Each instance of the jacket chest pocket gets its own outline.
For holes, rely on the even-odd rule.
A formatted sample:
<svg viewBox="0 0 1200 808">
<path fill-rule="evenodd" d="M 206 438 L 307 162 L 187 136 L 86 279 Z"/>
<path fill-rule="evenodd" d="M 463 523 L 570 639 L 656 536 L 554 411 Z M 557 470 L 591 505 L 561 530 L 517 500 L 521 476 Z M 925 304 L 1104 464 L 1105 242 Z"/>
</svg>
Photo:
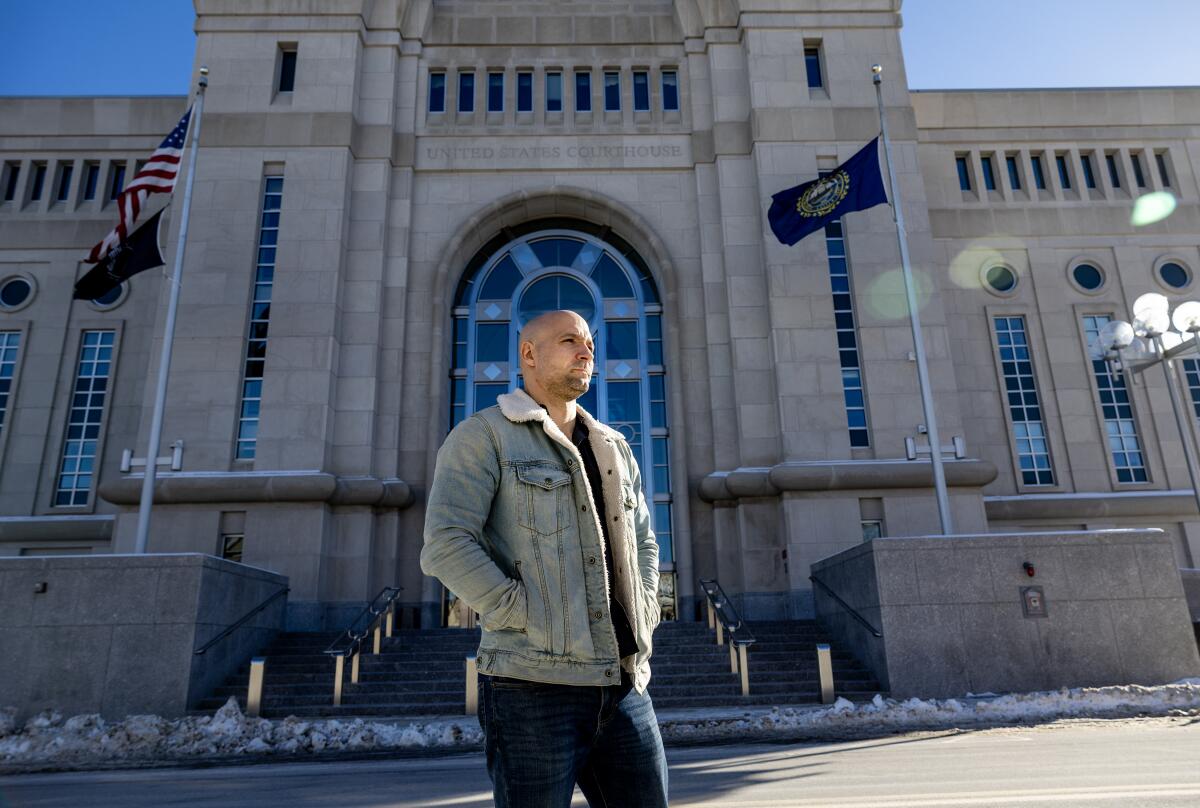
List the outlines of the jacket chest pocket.
<svg viewBox="0 0 1200 808">
<path fill-rule="evenodd" d="M 548 466 L 517 467 L 518 489 L 517 519 L 521 526 L 543 535 L 552 535 L 564 529 L 568 520 L 567 510 L 571 496 L 571 477 L 566 471 Z"/>
</svg>

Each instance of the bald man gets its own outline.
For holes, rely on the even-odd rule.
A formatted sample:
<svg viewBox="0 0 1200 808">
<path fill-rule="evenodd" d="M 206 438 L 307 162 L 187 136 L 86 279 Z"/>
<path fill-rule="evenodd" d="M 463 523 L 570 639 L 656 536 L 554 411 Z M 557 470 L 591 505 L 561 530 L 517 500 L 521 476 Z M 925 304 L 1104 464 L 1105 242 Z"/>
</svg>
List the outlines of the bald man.
<svg viewBox="0 0 1200 808">
<path fill-rule="evenodd" d="M 439 452 L 426 512 L 421 568 L 479 613 L 482 630 L 478 656 L 480 679 L 479 721 L 484 731 L 487 764 L 498 808 L 568 808 L 577 783 L 591 806 L 630 808 L 667 806 L 667 768 L 653 706 L 647 691 L 652 632 L 658 623 L 658 551 L 636 461 L 623 435 L 595 420 L 575 402 L 590 388 L 595 348 L 587 322 L 575 312 L 554 311 L 530 320 L 519 336 L 519 356 L 526 389 L 499 396 L 497 405 L 480 411 L 454 428 Z"/>
</svg>

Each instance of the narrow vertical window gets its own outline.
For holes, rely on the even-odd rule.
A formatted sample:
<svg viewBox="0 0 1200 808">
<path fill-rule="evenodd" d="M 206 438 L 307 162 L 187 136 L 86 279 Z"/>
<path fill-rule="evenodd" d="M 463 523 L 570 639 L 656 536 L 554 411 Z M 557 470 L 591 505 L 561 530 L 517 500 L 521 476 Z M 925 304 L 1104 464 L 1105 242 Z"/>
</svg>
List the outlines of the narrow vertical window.
<svg viewBox="0 0 1200 808">
<path fill-rule="evenodd" d="M 1099 397 L 1111 459 L 1118 483 L 1147 483 L 1148 478 L 1133 413 L 1132 404 L 1123 375 L 1114 372 L 1105 359 L 1092 359 L 1092 366 Z M 1084 328 L 1089 345 L 1099 339 L 1099 332 L 1112 318 L 1106 315 L 1083 316 Z"/>
<path fill-rule="evenodd" d="M 458 104 L 457 108 L 459 113 L 470 113 L 474 111 L 475 107 L 475 77 L 473 72 L 463 71 L 458 74 Z"/>
<path fill-rule="evenodd" d="M 1157 168 L 1162 186 L 1167 188 L 1171 187 L 1170 177 L 1164 152 L 1156 152 L 1154 155 Z"/>
<path fill-rule="evenodd" d="M 0 335 L 0 436 L 2 436 L 14 378 L 18 350 L 20 346 L 21 333 L 14 331 L 2 331 Z"/>
<path fill-rule="evenodd" d="M 633 78 L 634 102 L 634 111 L 649 111 L 650 107 L 649 92 L 649 77 L 647 71 L 633 71 Z"/>
<path fill-rule="evenodd" d="M 1135 180 L 1137 187 L 1142 188 L 1146 188 L 1146 180 L 1138 153 L 1131 153 L 1130 158 Z"/>
<path fill-rule="evenodd" d="M 993 321 L 999 353 L 1007 403 L 1013 427 L 1013 436 L 1023 485 L 1051 485 L 1055 482 L 1031 359 L 1024 318 L 1018 317 L 995 317 Z"/>
<path fill-rule="evenodd" d="M 1072 187 L 1069 168 L 1066 160 L 1066 156 L 1062 154 L 1055 155 L 1055 160 L 1061 187 L 1065 190 L 1070 190 Z"/>
<path fill-rule="evenodd" d="M 4 201 L 14 201 L 18 182 L 20 173 L 20 163 L 12 162 L 5 163 L 4 178 Z"/>
<path fill-rule="evenodd" d="M 69 196 L 71 183 L 73 175 L 73 165 L 67 164 L 61 167 L 57 192 L 55 198 L 57 202 L 65 202 Z"/>
<path fill-rule="evenodd" d="M 54 506 L 75 506 L 87 504 L 92 483 L 100 431 L 111 372 L 115 332 L 111 330 L 86 330 L 82 334 L 79 356 L 68 417 L 67 430 L 59 466 L 54 501 Z"/>
<path fill-rule="evenodd" d="M 35 163 L 32 185 L 30 193 L 30 199 L 35 201 L 41 199 L 46 177 L 47 167 L 45 163 Z"/>
<path fill-rule="evenodd" d="M 1105 160 L 1111 185 L 1114 189 L 1118 189 L 1122 187 L 1121 183 L 1120 174 L 1117 162 L 1116 157 L 1113 153 L 1106 153 Z"/>
<path fill-rule="evenodd" d="M 265 178 L 258 242 L 257 260 L 244 365 L 235 456 L 238 460 L 251 460 L 255 457 L 270 316 L 270 305 L 276 261 L 283 181 L 283 176 L 272 175 Z"/>
<path fill-rule="evenodd" d="M 546 74 L 546 98 L 545 100 L 547 112 L 561 112 L 563 108 L 563 99 L 562 76 L 561 72 L 550 72 Z"/>
<path fill-rule="evenodd" d="M 1095 189 L 1097 186 L 1090 155 L 1086 154 L 1080 154 L 1080 163 L 1085 185 L 1088 189 Z"/>
<path fill-rule="evenodd" d="M 584 71 L 577 71 L 575 74 L 575 112 L 592 112 L 591 84 L 591 76 L 590 72 Z"/>
<path fill-rule="evenodd" d="M 517 112 L 532 112 L 533 108 L 533 74 L 530 72 L 517 72 Z"/>
<path fill-rule="evenodd" d="M 85 174 L 82 198 L 86 201 L 93 200 L 96 196 L 99 174 L 99 163 L 91 162 L 85 166 Z"/>
<path fill-rule="evenodd" d="M 1043 164 L 1042 155 L 1031 155 L 1031 167 L 1034 179 L 1035 187 L 1039 190 L 1046 190 L 1047 186 Z"/>
<path fill-rule="evenodd" d="M 110 201 L 115 200 L 119 197 L 123 189 L 126 167 L 124 163 L 114 163 L 111 168 L 110 177 L 108 198 Z"/>
<path fill-rule="evenodd" d="M 297 49 L 293 47 L 281 47 L 280 51 L 278 92 L 282 93 L 294 91 L 297 60 Z"/>
<path fill-rule="evenodd" d="M 1010 186 L 1011 190 L 1021 190 L 1022 186 L 1020 178 L 1020 173 L 1016 155 L 1007 155 L 1005 159 Z"/>
<path fill-rule="evenodd" d="M 996 182 L 992 157 L 988 155 L 981 156 L 981 166 L 985 189 L 989 191 L 996 191 Z"/>
<path fill-rule="evenodd" d="M 810 89 L 824 88 L 823 73 L 822 75 L 820 46 L 815 44 L 805 46 L 804 50 L 807 84 Z"/>
<path fill-rule="evenodd" d="M 676 71 L 670 71 L 663 71 L 662 76 L 662 103 L 664 111 L 679 111 L 678 75 Z"/>
<path fill-rule="evenodd" d="M 971 191 L 972 185 L 970 175 L 970 169 L 967 156 L 963 155 L 958 155 L 955 160 L 960 187 L 961 191 Z"/>
<path fill-rule="evenodd" d="M 843 386 L 845 409 L 848 424 L 850 445 L 854 447 L 866 447 L 870 445 L 865 403 L 862 367 L 857 342 L 857 329 L 850 283 L 850 272 L 842 225 L 839 220 L 826 225 L 825 232 L 829 273 L 835 319 L 836 333 Z"/>
<path fill-rule="evenodd" d="M 604 104 L 605 111 L 620 111 L 620 76 L 619 72 L 614 71 L 604 72 Z"/>
<path fill-rule="evenodd" d="M 446 108 L 445 104 L 446 88 L 446 76 L 444 72 L 430 72 L 429 77 L 428 102 L 428 109 L 429 113 L 444 113 Z"/>
<path fill-rule="evenodd" d="M 504 111 L 504 74 L 501 72 L 490 72 L 488 75 L 488 90 L 487 111 L 495 113 Z"/>
</svg>

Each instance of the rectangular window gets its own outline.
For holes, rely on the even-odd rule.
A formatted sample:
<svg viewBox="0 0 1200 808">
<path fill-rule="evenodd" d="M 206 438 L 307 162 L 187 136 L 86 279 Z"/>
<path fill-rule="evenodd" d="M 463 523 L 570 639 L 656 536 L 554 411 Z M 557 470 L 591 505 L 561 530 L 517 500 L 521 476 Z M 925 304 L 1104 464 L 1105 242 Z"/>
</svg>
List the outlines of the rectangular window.
<svg viewBox="0 0 1200 808">
<path fill-rule="evenodd" d="M 108 199 L 111 201 L 117 199 L 123 190 L 126 167 L 124 163 L 114 163 L 110 170 L 110 178 Z"/>
<path fill-rule="evenodd" d="M 445 113 L 446 76 L 444 72 L 430 72 L 429 77 L 428 102 L 428 113 Z"/>
<path fill-rule="evenodd" d="M 490 72 L 488 75 L 488 91 L 487 112 L 503 112 L 504 106 L 504 74 L 501 72 Z"/>
<path fill-rule="evenodd" d="M 810 89 L 823 88 L 824 86 L 821 64 L 820 45 L 808 45 L 804 47 L 805 64 L 806 68 L 807 84 Z"/>
<path fill-rule="evenodd" d="M 1007 403 L 1013 426 L 1013 439 L 1015 443 L 1022 484 L 1027 485 L 1054 485 L 1054 479 L 1029 348 L 1024 317 L 995 317 L 993 321 L 999 353 Z"/>
<path fill-rule="evenodd" d="M 73 174 L 73 165 L 69 164 L 62 166 L 56 196 L 56 201 L 65 202 L 69 197 L 71 182 Z"/>
<path fill-rule="evenodd" d="M 277 251 L 283 177 L 278 175 L 269 175 L 264 178 L 263 198 L 258 241 L 257 260 L 244 365 L 235 456 L 238 460 L 252 460 L 255 456 L 270 316 L 270 308 Z"/>
<path fill-rule="evenodd" d="M 1120 174 L 1115 154 L 1108 152 L 1105 156 L 1106 165 L 1108 170 L 1111 185 L 1115 189 L 1122 188 L 1121 183 Z"/>
<path fill-rule="evenodd" d="M 13 201 L 15 197 L 20 171 L 20 165 L 16 162 L 9 162 L 5 164 L 4 177 L 4 201 Z"/>
<path fill-rule="evenodd" d="M 679 111 L 678 75 L 676 71 L 663 71 L 662 76 L 662 103 L 664 111 Z"/>
<path fill-rule="evenodd" d="M 1039 190 L 1046 190 L 1047 186 L 1043 165 L 1042 155 L 1031 155 L 1031 165 L 1035 186 Z"/>
<path fill-rule="evenodd" d="M 634 111 L 650 111 L 648 71 L 633 71 L 633 78 L 634 104 Z"/>
<path fill-rule="evenodd" d="M 67 430 L 58 471 L 54 502 L 54 506 L 72 506 L 87 505 L 93 478 L 97 447 L 111 370 L 115 332 L 111 330 L 87 330 L 82 333 L 79 357 L 68 418 Z"/>
<path fill-rule="evenodd" d="M 14 331 L 2 331 L 0 335 L 0 436 L 3 435 L 6 414 L 14 380 L 17 355 L 20 344 L 21 333 Z"/>
<path fill-rule="evenodd" d="M 475 107 L 475 77 L 473 72 L 467 72 L 466 71 L 458 73 L 458 104 L 457 108 L 459 113 L 470 113 L 474 111 Z"/>
<path fill-rule="evenodd" d="M 616 71 L 604 72 L 604 105 L 605 111 L 620 111 L 620 74 Z"/>
<path fill-rule="evenodd" d="M 45 163 L 35 163 L 32 185 L 30 193 L 30 199 L 35 201 L 41 199 L 47 171 L 47 167 Z"/>
<path fill-rule="evenodd" d="M 1011 190 L 1021 190 L 1022 186 L 1020 178 L 1020 172 L 1018 164 L 1018 160 L 1016 155 L 1007 155 L 1005 159 L 1010 186 Z"/>
<path fill-rule="evenodd" d="M 1162 186 L 1166 188 L 1171 187 L 1170 177 L 1167 165 L 1166 156 L 1164 152 L 1156 152 L 1154 156 Z"/>
<path fill-rule="evenodd" d="M 545 77 L 546 93 L 546 112 L 561 112 L 563 108 L 563 99 L 562 76 L 561 72 L 548 72 Z"/>
<path fill-rule="evenodd" d="M 582 71 L 575 72 L 575 112 L 591 112 L 592 108 L 591 89 L 591 76 L 590 72 Z"/>
<path fill-rule="evenodd" d="M 1089 189 L 1094 189 L 1097 187 L 1091 159 L 1090 155 L 1086 154 L 1080 154 L 1080 163 L 1085 185 Z"/>
<path fill-rule="evenodd" d="M 98 163 L 90 162 L 85 165 L 85 175 L 82 196 L 84 200 L 94 200 L 96 193 L 100 168 Z"/>
<path fill-rule="evenodd" d="M 857 342 L 857 329 L 850 283 L 848 260 L 841 221 L 835 221 L 825 227 L 828 265 L 843 386 L 845 409 L 849 431 L 850 447 L 868 447 L 870 443 L 866 412 L 862 369 Z"/>
<path fill-rule="evenodd" d="M 294 92 L 297 57 L 297 50 L 293 47 L 288 48 L 281 48 L 280 57 L 280 66 L 278 92 Z"/>
<path fill-rule="evenodd" d="M 532 112 L 533 108 L 533 74 L 530 72 L 517 72 L 517 112 Z"/>
<path fill-rule="evenodd" d="M 1055 160 L 1062 190 L 1070 190 L 1072 187 L 1069 169 L 1065 155 L 1059 154 L 1055 156 Z"/>
<path fill-rule="evenodd" d="M 961 191 L 970 191 L 972 188 L 968 158 L 966 155 L 958 155 L 955 159 L 960 187 Z"/>
<path fill-rule="evenodd" d="M 1130 158 L 1135 180 L 1137 187 L 1142 188 L 1146 188 L 1146 180 L 1138 153 L 1131 153 Z"/>
<path fill-rule="evenodd" d="M 996 182 L 993 164 L 992 157 L 988 155 L 981 156 L 981 166 L 985 188 L 988 191 L 996 191 Z"/>
<path fill-rule="evenodd" d="M 1143 483 L 1149 481 L 1134 418 L 1131 400 L 1123 375 L 1114 372 L 1105 359 L 1092 359 L 1092 366 L 1099 397 L 1111 458 L 1118 483 Z M 1082 317 L 1088 344 L 1092 344 L 1099 339 L 1099 332 L 1112 318 L 1107 315 L 1093 315 Z"/>
</svg>

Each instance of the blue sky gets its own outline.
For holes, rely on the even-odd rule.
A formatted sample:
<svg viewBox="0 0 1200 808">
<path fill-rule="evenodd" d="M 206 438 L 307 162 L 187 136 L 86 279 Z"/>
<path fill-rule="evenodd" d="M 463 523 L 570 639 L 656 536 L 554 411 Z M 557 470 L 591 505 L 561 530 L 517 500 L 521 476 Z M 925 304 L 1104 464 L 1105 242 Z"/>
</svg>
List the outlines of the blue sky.
<svg viewBox="0 0 1200 808">
<path fill-rule="evenodd" d="M 903 40 L 910 86 L 914 88 L 1194 85 L 1200 85 L 1200 0 L 905 0 Z M 192 0 L 0 0 L 0 95 L 134 95 L 187 93 L 195 39 Z"/>
</svg>

